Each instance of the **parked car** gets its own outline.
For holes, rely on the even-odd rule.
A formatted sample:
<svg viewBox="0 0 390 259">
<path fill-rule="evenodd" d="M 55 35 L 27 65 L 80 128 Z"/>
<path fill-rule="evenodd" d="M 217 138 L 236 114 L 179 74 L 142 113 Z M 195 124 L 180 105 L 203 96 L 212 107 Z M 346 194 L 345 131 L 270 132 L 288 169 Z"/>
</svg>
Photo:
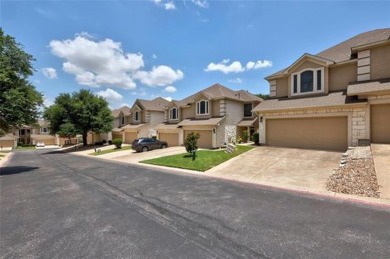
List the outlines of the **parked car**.
<svg viewBox="0 0 390 259">
<path fill-rule="evenodd" d="M 36 145 L 36 147 L 45 147 L 45 143 L 41 142 L 38 142 Z"/>
<path fill-rule="evenodd" d="M 132 149 L 138 152 L 145 152 L 150 150 L 159 149 L 163 149 L 167 147 L 168 147 L 168 145 L 166 141 L 162 141 L 152 138 L 138 138 L 140 139 L 135 139 L 132 143 Z"/>
</svg>

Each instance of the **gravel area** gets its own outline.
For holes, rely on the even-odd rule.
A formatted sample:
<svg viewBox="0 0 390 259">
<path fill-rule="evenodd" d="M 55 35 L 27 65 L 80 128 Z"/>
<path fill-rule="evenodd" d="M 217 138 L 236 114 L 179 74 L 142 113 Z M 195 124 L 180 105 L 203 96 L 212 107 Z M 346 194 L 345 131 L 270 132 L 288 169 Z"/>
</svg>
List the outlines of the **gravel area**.
<svg viewBox="0 0 390 259">
<path fill-rule="evenodd" d="M 337 169 L 334 172 L 329 178 L 327 182 L 327 189 L 331 191 L 340 193 L 379 198 L 379 186 L 378 184 L 370 147 L 358 147 L 348 150 L 343 157 L 342 165 Z"/>
</svg>

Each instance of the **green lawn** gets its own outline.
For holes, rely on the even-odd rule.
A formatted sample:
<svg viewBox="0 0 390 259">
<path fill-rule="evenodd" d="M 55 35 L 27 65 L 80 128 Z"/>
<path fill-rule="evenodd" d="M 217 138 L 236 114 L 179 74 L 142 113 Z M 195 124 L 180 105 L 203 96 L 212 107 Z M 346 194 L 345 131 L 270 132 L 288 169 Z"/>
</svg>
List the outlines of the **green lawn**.
<svg viewBox="0 0 390 259">
<path fill-rule="evenodd" d="M 99 152 L 94 152 L 89 154 L 89 155 L 96 156 L 97 156 L 110 153 L 121 151 L 127 150 L 131 150 L 131 146 L 124 146 L 120 149 L 114 148 L 113 149 L 103 150 Z M 97 151 L 100 148 L 96 148 Z"/>
<path fill-rule="evenodd" d="M 36 148 L 37 147 L 30 145 L 32 146 L 18 146 L 12 149 L 15 150 L 35 150 Z"/>
<path fill-rule="evenodd" d="M 243 153 L 253 149 L 253 147 L 247 146 L 243 146 L 237 145 L 235 152 L 228 154 L 224 152 L 224 150 L 217 151 L 203 150 L 196 152 L 196 160 L 192 161 L 191 155 L 187 153 L 183 154 L 169 156 L 152 159 L 148 160 L 140 161 L 142 163 L 156 165 L 171 167 L 187 169 L 199 171 L 203 172 L 215 166 Z"/>
</svg>

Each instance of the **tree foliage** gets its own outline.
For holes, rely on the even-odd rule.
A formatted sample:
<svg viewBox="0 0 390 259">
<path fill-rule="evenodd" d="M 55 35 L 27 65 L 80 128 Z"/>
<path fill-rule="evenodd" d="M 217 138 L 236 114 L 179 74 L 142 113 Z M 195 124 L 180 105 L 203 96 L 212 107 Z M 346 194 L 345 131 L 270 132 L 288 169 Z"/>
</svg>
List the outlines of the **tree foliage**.
<svg viewBox="0 0 390 259">
<path fill-rule="evenodd" d="M 19 43 L 17 43 L 13 37 L 4 34 L 2 28 L 0 28 L 0 128 L 7 132 L 10 127 L 23 125 L 27 125 L 35 123 L 39 115 L 39 109 L 43 102 L 43 97 L 27 79 L 33 74 L 34 70 L 32 66 L 33 57 L 24 51 Z"/>
<path fill-rule="evenodd" d="M 267 100 L 271 98 L 270 97 L 268 94 L 259 94 L 255 95 L 257 96 L 263 99 L 263 100 Z"/>
<path fill-rule="evenodd" d="M 66 135 L 71 133 L 80 134 L 83 136 L 83 142 L 86 146 L 88 132 L 103 133 L 109 132 L 112 128 L 113 118 L 107 102 L 104 98 L 94 95 L 91 91 L 83 89 L 78 92 L 75 92 L 71 94 L 65 93 L 60 94 L 55 100 L 53 105 L 45 109 L 44 114 L 45 119 L 50 122 L 50 130 L 51 134 L 62 134 Z"/>
<path fill-rule="evenodd" d="M 193 151 L 196 151 L 198 148 L 198 144 L 197 142 L 200 137 L 200 134 L 198 133 L 190 132 L 185 139 L 184 144 L 187 152 L 190 153 Z"/>
</svg>

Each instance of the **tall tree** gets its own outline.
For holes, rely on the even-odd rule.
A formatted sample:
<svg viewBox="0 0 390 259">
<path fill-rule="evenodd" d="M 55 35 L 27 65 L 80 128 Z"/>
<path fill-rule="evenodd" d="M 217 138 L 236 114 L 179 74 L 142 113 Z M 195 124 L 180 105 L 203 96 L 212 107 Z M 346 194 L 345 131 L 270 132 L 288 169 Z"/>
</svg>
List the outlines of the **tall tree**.
<svg viewBox="0 0 390 259">
<path fill-rule="evenodd" d="M 15 41 L 13 37 L 4 34 L 2 28 L 0 28 L 0 128 L 7 133 L 10 127 L 31 124 L 35 123 L 39 115 L 39 109 L 43 102 L 43 97 L 28 80 L 28 77 L 32 75 L 34 71 L 32 65 L 33 57 L 24 51 L 21 45 Z"/>
<path fill-rule="evenodd" d="M 111 131 L 112 128 L 113 118 L 107 102 L 104 98 L 94 95 L 91 91 L 83 89 L 78 92 L 75 92 L 71 94 L 67 93 L 60 94 L 55 100 L 53 105 L 45 109 L 44 116 L 45 119 L 50 122 L 50 132 L 53 134 L 67 135 L 68 136 L 72 134 L 81 134 L 83 137 L 83 141 L 84 145 L 87 145 L 87 136 L 90 131 L 97 133 L 105 133 Z"/>
</svg>

